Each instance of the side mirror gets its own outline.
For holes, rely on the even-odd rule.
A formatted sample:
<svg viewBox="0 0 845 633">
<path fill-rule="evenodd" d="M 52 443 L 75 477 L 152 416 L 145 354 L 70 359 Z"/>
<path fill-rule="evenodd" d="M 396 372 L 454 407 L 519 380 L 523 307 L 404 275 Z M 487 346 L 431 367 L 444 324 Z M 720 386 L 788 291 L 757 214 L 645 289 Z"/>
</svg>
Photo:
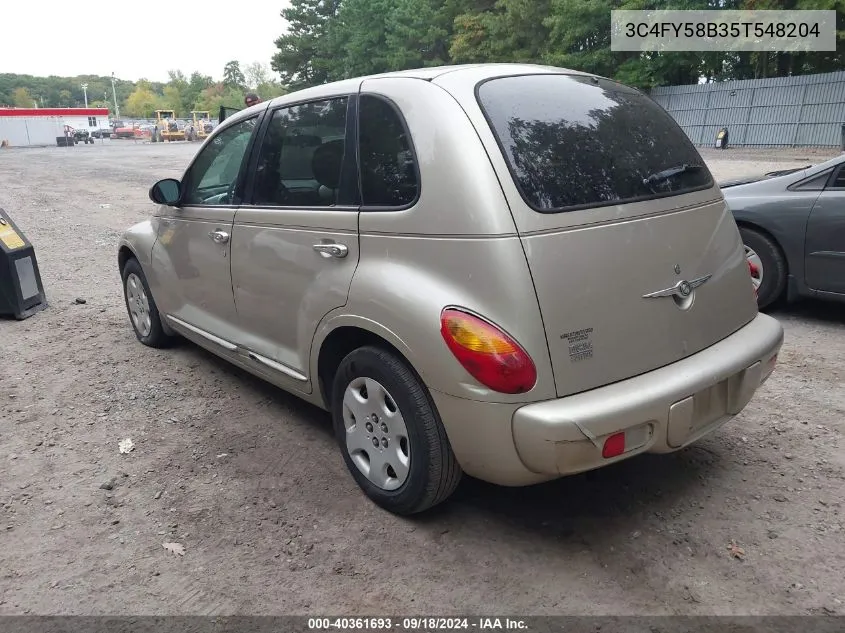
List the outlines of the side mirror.
<svg viewBox="0 0 845 633">
<path fill-rule="evenodd" d="M 174 179 L 164 179 L 155 183 L 149 191 L 149 196 L 152 201 L 157 204 L 162 204 L 170 206 L 175 205 L 179 200 L 181 196 L 181 185 L 179 181 Z"/>
</svg>

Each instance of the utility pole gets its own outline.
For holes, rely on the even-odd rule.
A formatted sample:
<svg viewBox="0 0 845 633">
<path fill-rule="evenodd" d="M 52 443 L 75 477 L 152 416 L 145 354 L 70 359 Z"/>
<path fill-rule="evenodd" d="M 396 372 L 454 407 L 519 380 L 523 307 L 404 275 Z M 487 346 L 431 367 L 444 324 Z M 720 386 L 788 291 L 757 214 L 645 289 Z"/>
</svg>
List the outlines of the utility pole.
<svg viewBox="0 0 845 633">
<path fill-rule="evenodd" d="M 83 83 L 82 85 L 81 83 L 81 88 L 83 89 L 84 95 L 85 108 L 88 108 L 87 89 L 88 85 L 87 83 Z"/>
<path fill-rule="evenodd" d="M 115 118 L 119 120 L 119 105 L 117 100 L 114 79 L 114 72 L 112 72 L 111 77 L 114 101 L 115 111 Z"/>
</svg>

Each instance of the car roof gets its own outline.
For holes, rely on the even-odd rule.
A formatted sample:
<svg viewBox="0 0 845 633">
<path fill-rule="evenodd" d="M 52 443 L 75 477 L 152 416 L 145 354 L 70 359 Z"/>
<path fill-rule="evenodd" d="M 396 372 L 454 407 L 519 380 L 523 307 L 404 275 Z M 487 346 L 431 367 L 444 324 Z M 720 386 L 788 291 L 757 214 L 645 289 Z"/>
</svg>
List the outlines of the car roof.
<svg viewBox="0 0 845 633">
<path fill-rule="evenodd" d="M 428 81 L 432 81 L 446 74 L 459 73 L 466 74 L 468 80 L 477 81 L 477 74 L 471 71 L 485 70 L 485 76 L 500 76 L 532 74 L 563 73 L 570 74 L 587 75 L 587 73 L 563 68 L 533 64 L 499 63 L 488 63 L 484 64 L 471 64 L 451 65 L 403 70 L 367 75 L 329 83 L 301 90 L 273 99 L 270 107 L 281 105 L 287 102 L 297 101 L 326 94 L 335 94 L 346 91 L 356 91 L 361 83 L 368 80 L 390 78 L 407 78 Z"/>
<path fill-rule="evenodd" d="M 361 76 L 337 81 L 302 89 L 246 108 L 227 117 L 226 121 L 235 122 L 254 115 L 265 109 L 339 94 L 357 92 L 362 82 L 373 79 L 394 78 L 405 78 L 432 81 L 447 74 L 458 73 L 465 74 L 468 81 L 475 83 L 479 78 L 479 71 L 483 71 L 485 78 L 505 76 L 535 74 L 571 74 L 583 76 L 596 76 L 589 73 L 553 66 L 534 64 L 512 63 L 485 63 L 481 64 L 468 64 L 448 65 L 402 70 Z"/>
</svg>

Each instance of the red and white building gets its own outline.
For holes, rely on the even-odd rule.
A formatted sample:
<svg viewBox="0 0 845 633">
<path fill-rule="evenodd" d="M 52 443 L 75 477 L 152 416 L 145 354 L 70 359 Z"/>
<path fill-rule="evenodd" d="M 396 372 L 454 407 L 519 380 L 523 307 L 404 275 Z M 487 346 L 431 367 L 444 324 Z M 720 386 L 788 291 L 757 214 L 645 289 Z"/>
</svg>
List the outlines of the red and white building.
<svg viewBox="0 0 845 633">
<path fill-rule="evenodd" d="M 105 108 L 0 108 L 0 144 L 12 147 L 56 145 L 56 137 L 64 136 L 64 126 L 69 126 L 75 129 L 84 129 L 90 132 L 97 130 L 109 130 L 109 110 Z"/>
</svg>

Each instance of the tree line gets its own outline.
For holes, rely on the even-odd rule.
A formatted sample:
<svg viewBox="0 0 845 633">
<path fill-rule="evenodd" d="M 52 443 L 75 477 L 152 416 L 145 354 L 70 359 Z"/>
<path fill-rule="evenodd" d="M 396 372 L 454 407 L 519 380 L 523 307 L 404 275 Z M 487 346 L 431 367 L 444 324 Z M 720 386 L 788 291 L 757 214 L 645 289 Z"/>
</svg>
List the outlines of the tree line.
<svg viewBox="0 0 845 633">
<path fill-rule="evenodd" d="M 844 31 L 837 31 L 837 52 L 783 53 L 746 52 L 668 53 L 611 52 L 610 47 L 611 9 L 834 9 L 840 26 L 845 20 L 845 0 L 291 0 L 290 6 L 281 12 L 289 28 L 276 42 L 278 49 L 270 66 L 280 74 L 283 83 L 293 89 L 360 75 L 452 63 L 515 62 L 550 64 L 599 74 L 645 89 L 657 86 L 698 83 L 701 78 L 711 81 L 768 77 L 828 72 L 845 68 Z"/>
<path fill-rule="evenodd" d="M 120 114 L 129 118 L 150 118 L 155 110 L 174 110 L 179 117 L 188 117 L 192 110 L 210 111 L 213 117 L 222 105 L 239 108 L 243 107 L 245 91 L 253 90 L 265 100 L 286 93 L 286 88 L 276 79 L 268 66 L 259 62 L 248 64 L 242 69 L 239 61 L 230 61 L 223 67 L 223 80 L 217 81 L 196 71 L 187 76 L 180 70 L 169 70 L 167 82 L 155 82 L 140 78 L 137 82 L 115 79 L 113 92 L 111 77 L 87 75 L 72 77 L 36 77 L 28 75 L 0 74 L 0 106 L 29 107 L 84 107 L 86 94 L 81 85 L 86 84 L 89 107 L 108 108 L 114 113 L 114 92 L 120 107 Z"/>
<path fill-rule="evenodd" d="M 641 88 L 715 81 L 829 72 L 845 68 L 845 30 L 837 31 L 837 52 L 778 53 L 750 52 L 665 53 L 614 52 L 610 50 L 611 9 L 835 9 L 838 24 L 845 24 L 845 0 L 294 0 L 280 13 L 288 28 L 275 42 L 278 50 L 268 66 L 257 61 L 242 68 L 238 60 L 226 63 L 221 82 L 198 72 L 169 71 L 168 82 L 114 80 L 121 116 L 147 118 L 157 109 L 175 110 L 178 116 L 187 116 L 191 110 L 218 111 L 220 106 L 241 107 L 245 90 L 252 89 L 265 100 L 296 89 L 345 78 L 394 70 L 459 63 L 498 62 L 542 63 L 596 73 Z M 84 104 L 83 83 L 87 85 L 89 106 L 114 109 L 111 78 L 98 76 L 58 77 L 0 74 L 0 104 L 21 107 L 78 107 Z"/>
</svg>

